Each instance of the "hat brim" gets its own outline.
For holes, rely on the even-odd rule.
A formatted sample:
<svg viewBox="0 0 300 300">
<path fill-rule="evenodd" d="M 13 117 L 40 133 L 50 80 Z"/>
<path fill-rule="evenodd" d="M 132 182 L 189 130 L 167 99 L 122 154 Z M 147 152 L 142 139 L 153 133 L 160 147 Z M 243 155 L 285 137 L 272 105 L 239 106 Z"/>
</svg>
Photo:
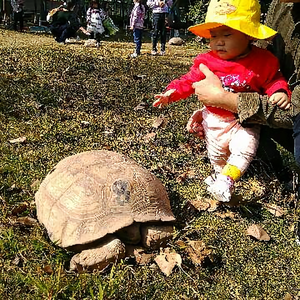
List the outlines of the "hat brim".
<svg viewBox="0 0 300 300">
<path fill-rule="evenodd" d="M 225 24 L 214 22 L 209 22 L 195 25 L 188 28 L 188 30 L 195 34 L 195 35 L 200 36 L 206 38 L 211 38 L 210 31 L 210 30 L 224 25 L 241 32 L 256 39 L 267 39 L 276 35 L 277 32 L 267 26 L 263 25 L 264 24 L 259 24 L 259 26 L 249 26 L 249 23 L 238 22 L 235 20 L 228 20 Z"/>
</svg>

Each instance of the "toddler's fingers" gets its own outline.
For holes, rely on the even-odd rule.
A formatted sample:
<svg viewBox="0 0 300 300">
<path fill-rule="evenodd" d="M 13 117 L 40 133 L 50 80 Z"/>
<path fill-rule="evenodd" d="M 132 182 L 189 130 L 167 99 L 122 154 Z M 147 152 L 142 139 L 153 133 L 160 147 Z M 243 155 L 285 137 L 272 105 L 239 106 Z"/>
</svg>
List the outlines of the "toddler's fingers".
<svg viewBox="0 0 300 300">
<path fill-rule="evenodd" d="M 157 94 L 155 95 L 154 96 L 155 100 L 156 99 L 160 98 L 164 96 L 163 94 Z"/>
<path fill-rule="evenodd" d="M 160 106 L 161 108 L 161 104 L 162 104 L 160 100 L 161 99 L 157 100 L 153 103 L 153 107 L 157 107 Z"/>
</svg>

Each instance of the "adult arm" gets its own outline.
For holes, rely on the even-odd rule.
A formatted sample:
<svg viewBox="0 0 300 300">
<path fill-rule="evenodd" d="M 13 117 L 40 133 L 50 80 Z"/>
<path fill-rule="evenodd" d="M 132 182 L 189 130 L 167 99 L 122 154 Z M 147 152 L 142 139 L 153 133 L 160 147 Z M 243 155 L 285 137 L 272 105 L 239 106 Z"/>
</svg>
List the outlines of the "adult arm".
<svg viewBox="0 0 300 300">
<path fill-rule="evenodd" d="M 224 90 L 220 81 L 217 76 L 212 73 L 206 66 L 200 64 L 200 69 L 205 76 L 205 79 L 193 84 L 195 92 L 199 99 L 204 105 L 218 107 L 237 113 L 241 124 L 260 124 L 275 128 L 292 128 L 293 124 L 293 118 L 299 113 L 300 107 L 300 88 L 299 86 L 295 88 L 292 94 L 292 107 L 288 110 L 282 110 L 268 102 L 268 96 L 262 96 L 257 93 L 239 93 L 239 94 L 228 92 Z"/>
</svg>

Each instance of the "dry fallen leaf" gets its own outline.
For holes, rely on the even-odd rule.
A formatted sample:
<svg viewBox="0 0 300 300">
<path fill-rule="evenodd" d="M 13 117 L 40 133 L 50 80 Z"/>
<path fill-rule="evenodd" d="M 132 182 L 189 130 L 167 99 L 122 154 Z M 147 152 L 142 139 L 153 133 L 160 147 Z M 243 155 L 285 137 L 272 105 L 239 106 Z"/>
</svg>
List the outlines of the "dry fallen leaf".
<svg viewBox="0 0 300 300">
<path fill-rule="evenodd" d="M 280 207 L 274 204 L 266 204 L 264 205 L 267 210 L 272 214 L 277 217 L 279 217 L 283 215 L 284 215 L 284 210 Z"/>
<path fill-rule="evenodd" d="M 163 273 L 167 276 L 169 276 L 172 272 L 173 269 L 177 264 L 180 268 L 182 261 L 181 256 L 175 252 L 170 252 L 170 248 L 166 248 L 154 259 L 157 264 Z"/>
<path fill-rule="evenodd" d="M 236 214 L 232 212 L 227 212 L 223 213 L 219 212 L 219 214 L 217 211 L 216 215 L 224 219 L 226 218 L 235 219 L 236 219 Z"/>
<path fill-rule="evenodd" d="M 29 206 L 28 203 L 24 202 L 16 206 L 12 209 L 12 215 L 16 215 L 21 213 L 25 211 L 26 211 L 26 210 L 28 207 Z"/>
<path fill-rule="evenodd" d="M 186 243 L 184 241 L 180 240 L 178 240 L 177 242 L 176 240 L 176 245 L 180 247 L 181 248 L 185 248 L 186 247 Z"/>
<path fill-rule="evenodd" d="M 206 200 L 205 198 L 201 198 L 197 196 L 197 199 L 191 200 L 189 201 L 189 205 L 190 204 L 195 208 L 200 211 L 206 211 L 210 206 L 210 205 Z"/>
<path fill-rule="evenodd" d="M 17 143 L 22 143 L 26 141 L 26 137 L 24 136 L 22 137 L 20 137 L 16 139 L 10 140 L 8 141 L 12 144 Z"/>
<path fill-rule="evenodd" d="M 249 226 L 247 230 L 246 229 L 246 234 L 251 236 L 255 238 L 260 241 L 269 241 L 270 239 L 270 237 L 267 232 L 258 225 L 256 224 L 252 224 L 254 225 Z"/>
<path fill-rule="evenodd" d="M 49 275 L 53 274 L 53 270 L 51 266 L 50 265 L 46 265 L 43 269 L 44 272 Z"/>
<path fill-rule="evenodd" d="M 196 265 L 201 265 L 205 259 L 207 256 L 208 258 L 212 251 L 206 247 L 205 243 L 202 241 L 189 241 L 188 244 L 189 247 L 186 250 L 193 263 Z"/>
<path fill-rule="evenodd" d="M 17 219 L 15 224 L 17 225 L 21 225 L 29 227 L 32 227 L 38 224 L 37 220 L 30 217 L 21 217 L 17 218 Z"/>
<path fill-rule="evenodd" d="M 157 133 L 152 132 L 147 134 L 144 136 L 144 141 L 148 143 L 150 140 L 155 138 L 156 134 Z"/>
<path fill-rule="evenodd" d="M 162 115 L 157 118 L 155 120 L 152 125 L 152 127 L 157 128 L 158 128 L 163 125 L 166 121 L 165 117 Z"/>
<path fill-rule="evenodd" d="M 176 182 L 180 183 L 184 182 L 187 178 L 187 173 L 185 173 L 187 172 L 183 173 L 180 175 L 176 177 Z"/>
<path fill-rule="evenodd" d="M 142 252 L 137 251 L 139 250 L 135 250 L 134 253 L 135 259 L 137 264 L 141 265 L 145 265 L 151 262 L 154 257 L 154 255 L 153 253 L 149 253 L 149 254 Z"/>
</svg>

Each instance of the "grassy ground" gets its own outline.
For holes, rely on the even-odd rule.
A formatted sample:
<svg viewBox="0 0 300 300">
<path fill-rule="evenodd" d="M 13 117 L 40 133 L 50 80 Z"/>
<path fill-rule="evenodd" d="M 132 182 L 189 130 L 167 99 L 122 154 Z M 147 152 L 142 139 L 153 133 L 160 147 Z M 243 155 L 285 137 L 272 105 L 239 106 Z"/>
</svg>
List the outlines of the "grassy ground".
<svg viewBox="0 0 300 300">
<path fill-rule="evenodd" d="M 142 56 L 135 60 L 128 58 L 133 48 L 133 42 L 105 41 L 100 49 L 86 48 L 81 45 L 57 45 L 51 37 L 0 30 L 0 156 L 0 299 L 219 299 L 294 299 L 298 299 L 300 291 L 300 247 L 295 240 L 294 227 L 298 222 L 299 209 L 292 194 L 284 193 L 281 186 L 271 174 L 267 174 L 259 161 L 253 164 L 241 182 L 237 192 L 244 198 L 239 205 L 230 207 L 221 206 L 213 212 L 195 210 L 190 204 L 199 196 L 208 197 L 203 181 L 209 173 L 210 169 L 203 142 L 186 133 L 185 128 L 188 117 L 199 105 L 195 97 L 172 105 L 162 111 L 152 108 L 153 95 L 163 90 L 168 82 L 188 70 L 193 57 L 201 50 L 199 46 L 189 43 L 182 47 L 169 47 L 165 57 L 150 57 L 150 43 L 144 44 Z M 54 165 L 63 158 L 73 154 L 92 149 L 109 149 L 128 155 L 162 180 L 170 195 L 171 205 L 176 218 L 176 234 L 169 247 L 181 255 L 183 261 L 181 268 L 175 268 L 170 276 L 165 276 L 154 263 L 141 266 L 130 259 L 122 261 L 103 273 L 78 274 L 67 271 L 72 254 L 51 243 L 43 226 L 28 218 L 25 226 L 23 217 L 36 218 L 34 196 L 39 184 Z M 203 241 L 212 252 L 212 258 L 199 265 L 194 264 L 183 243 L 190 240 Z M 271 238 L 269 242 L 256 241 L 244 233 L 251 224 L 258 224 L 267 231 Z M 265 209 L 265 204 L 276 204 L 285 210 L 285 214 L 277 218 Z M 165 126 L 155 128 L 151 125 L 161 113 L 167 119 Z M 151 132 L 156 133 L 155 139 L 149 141 L 144 137 Z M 142 101 L 146 104 L 146 109 L 134 110 Z M 27 137 L 23 143 L 14 143 L 13 139 Z"/>
</svg>

